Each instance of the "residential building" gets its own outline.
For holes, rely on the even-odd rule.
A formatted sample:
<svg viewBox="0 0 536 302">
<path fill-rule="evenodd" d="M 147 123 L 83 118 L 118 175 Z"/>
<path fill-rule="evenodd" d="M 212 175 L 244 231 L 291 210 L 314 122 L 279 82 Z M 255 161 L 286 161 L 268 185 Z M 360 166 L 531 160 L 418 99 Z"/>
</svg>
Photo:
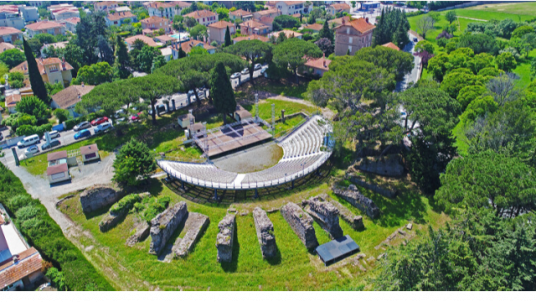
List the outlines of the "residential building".
<svg viewBox="0 0 536 302">
<path fill-rule="evenodd" d="M 4 92 L 5 100 L 5 107 L 8 111 L 11 114 L 16 113 L 16 107 L 17 103 L 21 101 L 21 96 L 22 98 L 20 91 L 17 89 L 6 89 L 5 94 Z"/>
<path fill-rule="evenodd" d="M 18 8 L 22 18 L 23 18 L 25 22 L 31 22 L 39 20 L 39 17 L 38 8 L 33 6 L 19 5 L 18 4 Z"/>
<path fill-rule="evenodd" d="M 125 43 L 127 44 L 128 50 L 128 51 L 132 50 L 132 47 L 134 43 L 136 40 L 140 40 L 146 44 L 147 45 L 152 47 L 156 47 L 158 46 L 153 39 L 144 35 L 136 35 L 125 39 Z"/>
<path fill-rule="evenodd" d="M 315 58 L 308 59 L 308 61 L 304 64 L 305 70 L 305 72 L 307 72 L 311 74 L 316 75 L 322 77 L 325 72 L 329 71 L 329 66 L 331 62 L 331 60 L 325 58 L 325 53 L 322 58 L 314 59 Z"/>
<path fill-rule="evenodd" d="M 31 38 L 38 34 L 42 33 L 46 33 L 54 35 L 64 35 L 65 33 L 65 29 L 66 29 L 64 25 L 58 22 L 47 20 L 43 20 L 45 21 L 42 21 L 27 25 L 26 26 L 27 32 L 26 30 L 27 35 Z"/>
<path fill-rule="evenodd" d="M 191 6 L 191 3 L 184 2 L 178 1 L 174 1 L 172 2 L 150 2 L 147 7 L 148 12 L 150 16 L 155 16 L 170 19 L 168 20 L 173 20 L 175 15 L 181 15 L 182 10 L 186 8 Z"/>
<path fill-rule="evenodd" d="M 173 53 L 171 47 L 168 46 L 168 47 L 161 48 L 159 49 L 162 55 L 163 56 L 164 56 L 166 62 L 170 61 L 173 57 Z"/>
<path fill-rule="evenodd" d="M 241 32 L 241 34 L 250 35 L 266 35 L 272 31 L 271 27 L 269 26 L 254 20 L 250 20 L 240 24 Z"/>
<path fill-rule="evenodd" d="M 253 14 L 250 12 L 240 9 L 237 10 L 232 12 L 229 12 L 229 19 L 233 21 L 234 21 L 237 19 L 239 19 L 243 21 L 247 21 L 253 18 Z"/>
<path fill-rule="evenodd" d="M 345 22 L 349 22 L 353 19 L 349 16 L 344 16 L 344 17 L 333 19 L 329 21 L 328 22 L 330 28 L 332 29 L 343 24 L 343 20 Z"/>
<path fill-rule="evenodd" d="M 15 47 L 14 45 L 6 42 L 0 42 L 0 54 L 7 50 L 14 49 Z"/>
<path fill-rule="evenodd" d="M 258 35 L 251 35 L 247 36 L 243 36 L 237 37 L 233 39 L 233 43 L 235 44 L 238 42 L 246 40 L 259 40 L 263 42 L 267 42 L 270 40 L 267 37 Z"/>
<path fill-rule="evenodd" d="M 119 7 L 118 2 L 112 1 L 105 1 L 103 2 L 98 2 L 94 4 L 94 7 L 95 11 L 99 12 L 101 11 L 105 12 L 109 12 L 110 10 L 114 10 L 118 8 Z"/>
<path fill-rule="evenodd" d="M 72 85 L 66 88 L 51 96 L 52 101 L 50 105 L 52 109 L 58 109 L 58 108 L 67 110 L 74 116 L 78 115 L 74 111 L 75 105 L 80 102 L 82 97 L 91 91 L 95 86 L 81 84 L 83 85 Z"/>
<path fill-rule="evenodd" d="M 0 42 L 6 42 L 13 43 L 18 40 L 22 41 L 23 37 L 23 35 L 21 31 L 15 28 L 11 27 L 0 27 Z"/>
<path fill-rule="evenodd" d="M 154 41 L 162 43 L 162 45 L 170 45 L 177 40 L 177 39 L 167 35 L 162 35 L 160 36 L 154 37 Z"/>
<path fill-rule="evenodd" d="M 323 27 L 323 25 L 321 24 L 316 23 L 309 25 L 303 28 L 305 29 L 309 29 L 313 31 L 314 33 L 318 33 Z"/>
<path fill-rule="evenodd" d="M 55 49 L 61 49 L 65 48 L 68 43 L 67 41 L 63 41 L 65 42 L 60 42 L 49 44 L 44 43 L 40 50 L 41 56 L 41 57 L 46 58 L 47 56 L 47 51 L 52 47 Z"/>
<path fill-rule="evenodd" d="M 347 12 L 345 13 L 350 13 L 351 7 L 346 3 L 338 3 L 330 5 L 326 8 L 326 13 L 331 15 L 335 15 L 338 13 Z"/>
<path fill-rule="evenodd" d="M 298 13 L 302 14 L 306 14 L 309 13 L 310 7 L 311 9 L 312 4 L 308 5 L 306 1 L 270 1 L 266 4 L 269 6 L 277 9 L 281 11 L 282 14 L 287 15 L 293 15 Z"/>
<path fill-rule="evenodd" d="M 216 48 L 207 43 L 206 43 L 202 41 L 191 39 L 191 40 L 181 43 L 174 43 L 170 46 L 172 51 L 173 59 L 178 59 L 178 52 L 180 48 L 187 54 L 189 54 L 194 47 L 202 47 L 207 50 L 208 54 L 214 54 L 216 49 Z"/>
<path fill-rule="evenodd" d="M 63 25 L 67 28 L 65 29 L 69 31 L 72 33 L 76 33 L 76 25 L 80 22 L 80 18 L 76 17 L 71 17 L 73 18 L 68 18 L 64 20 L 61 22 L 59 23 L 65 24 Z"/>
<path fill-rule="evenodd" d="M 335 28 L 335 53 L 338 57 L 344 55 L 348 52 L 352 55 L 354 55 L 356 51 L 364 47 L 371 47 L 372 35 L 375 26 L 371 24 L 365 18 L 359 18 L 349 22 L 343 21 L 341 25 Z"/>
<path fill-rule="evenodd" d="M 115 12 L 122 12 L 131 11 L 131 9 L 127 6 L 118 6 L 115 10 Z"/>
<path fill-rule="evenodd" d="M 255 19 L 259 19 L 262 17 L 267 17 L 274 18 L 283 14 L 282 13 L 280 10 L 274 8 L 272 9 L 265 10 L 259 11 L 257 11 L 253 13 L 253 18 Z"/>
<path fill-rule="evenodd" d="M 197 11 L 187 14 L 185 14 L 184 17 L 190 17 L 194 19 L 200 24 L 207 26 L 218 21 L 218 16 L 216 13 L 206 10 L 199 10 L 201 11 Z"/>
<path fill-rule="evenodd" d="M 42 264 L 43 260 L 39 252 L 28 244 L 18 230 L 15 224 L 11 220 L 5 208 L 0 203 L 0 291 L 10 291 L 28 289 L 33 289 L 43 277 L 42 271 Z"/>
<path fill-rule="evenodd" d="M 284 33 L 287 39 L 294 38 L 302 39 L 303 34 L 290 30 L 284 29 L 284 30 L 276 32 L 274 32 L 268 35 L 268 37 L 274 36 L 277 38 L 282 33 Z"/>
<path fill-rule="evenodd" d="M 400 51 L 400 48 L 393 43 L 392 42 L 388 42 L 388 43 L 382 45 L 382 46 L 390 48 L 397 51 Z"/>
<path fill-rule="evenodd" d="M 360 10 L 368 10 L 372 11 L 372 10 L 380 8 L 380 3 L 378 2 L 370 2 L 368 3 L 362 3 L 360 8 L 362 9 Z"/>
<path fill-rule="evenodd" d="M 147 33 L 151 33 L 158 30 L 163 29 L 164 29 L 165 33 L 171 33 L 171 23 L 168 19 L 160 17 L 154 16 L 147 18 L 140 21 L 141 23 L 144 34 Z"/>
<path fill-rule="evenodd" d="M 71 4 L 59 4 L 55 5 L 47 6 L 47 10 L 51 13 L 51 18 L 55 20 L 63 20 L 72 17 L 80 17 L 78 8 L 74 6 Z M 64 17 L 61 15 L 65 14 L 65 16 Z"/>
<path fill-rule="evenodd" d="M 117 26 L 121 26 L 123 23 L 125 19 L 129 19 L 131 24 L 137 22 L 137 17 L 129 11 L 124 11 L 126 12 L 117 12 L 113 14 L 108 14 L 106 17 L 106 22 L 107 26 L 111 26 L 113 25 Z"/>
<path fill-rule="evenodd" d="M 258 19 L 253 19 L 256 21 L 269 27 L 269 28 L 270 33 L 273 29 L 273 24 L 274 18 L 272 17 L 266 16 L 262 16 L 262 17 Z"/>
<path fill-rule="evenodd" d="M 71 178 L 69 171 L 69 163 L 74 158 L 69 158 L 66 151 L 57 151 L 59 152 L 48 153 L 47 156 L 48 165 L 47 170 L 47 176 L 50 184 L 57 183 L 70 180 Z M 75 157 L 74 159 L 75 163 L 76 161 Z"/>
<path fill-rule="evenodd" d="M 72 79 L 72 73 L 73 67 L 67 62 L 58 58 L 40 58 L 36 59 L 39 71 L 42 77 L 43 81 L 51 84 L 60 83 L 64 86 L 68 86 Z M 18 71 L 24 74 L 25 78 L 29 78 L 27 61 L 26 61 L 11 69 L 10 72 Z"/>
<path fill-rule="evenodd" d="M 99 150 L 96 144 L 91 144 L 93 145 L 84 146 L 80 148 L 80 153 L 82 157 L 83 162 L 94 161 L 92 160 L 97 160 L 100 158 L 99 154 Z"/>
<path fill-rule="evenodd" d="M 7 27 L 12 27 L 20 30 L 20 29 L 24 28 L 25 23 L 24 19 L 19 11 L 19 8 L 15 5 L 0 5 L 0 26 Z"/>
<path fill-rule="evenodd" d="M 221 44 L 225 43 L 225 37 L 227 29 L 228 27 L 231 36 L 236 33 L 236 28 L 234 24 L 230 22 L 224 21 L 223 20 L 209 25 L 208 28 L 208 33 L 210 41 L 215 41 L 219 44 Z"/>
</svg>

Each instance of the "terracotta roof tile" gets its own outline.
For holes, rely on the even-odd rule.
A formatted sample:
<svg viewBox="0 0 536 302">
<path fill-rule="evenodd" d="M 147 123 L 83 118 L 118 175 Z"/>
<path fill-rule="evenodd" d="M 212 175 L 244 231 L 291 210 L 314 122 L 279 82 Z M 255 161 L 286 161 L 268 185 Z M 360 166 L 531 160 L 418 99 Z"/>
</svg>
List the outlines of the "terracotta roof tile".
<svg viewBox="0 0 536 302">
<path fill-rule="evenodd" d="M 83 85 L 85 86 L 77 85 L 72 85 L 54 94 L 51 98 L 56 104 L 58 106 L 63 109 L 66 109 L 74 105 L 80 101 L 82 96 L 83 96 L 90 92 L 95 86 L 89 85 Z M 79 97 L 80 94 L 80 99 Z"/>
<path fill-rule="evenodd" d="M 23 33 L 19 30 L 15 28 L 11 27 L 0 27 L 0 36 L 15 34 L 21 34 Z"/>
<path fill-rule="evenodd" d="M 43 59 L 41 58 L 36 60 L 40 73 L 45 75 L 45 70 L 44 66 L 50 64 L 56 63 L 59 64 L 62 71 L 68 70 L 72 70 L 74 68 L 67 62 L 66 61 L 64 66 L 63 63 L 59 58 L 51 58 Z M 24 73 L 22 74 L 27 74 L 28 70 L 27 61 L 26 61 L 11 69 L 10 72 L 17 71 Z"/>
<path fill-rule="evenodd" d="M 209 27 L 222 29 L 227 27 L 228 26 L 230 28 L 234 26 L 234 23 L 229 22 L 222 20 L 219 21 L 206 26 Z"/>
<path fill-rule="evenodd" d="M 49 29 L 54 28 L 61 27 L 65 26 L 61 24 L 60 23 L 48 20 L 44 20 L 44 21 L 37 22 L 32 24 L 26 25 L 26 28 L 34 31 L 41 30 Z"/>
<path fill-rule="evenodd" d="M 205 42 L 192 39 L 188 41 L 181 43 L 180 46 L 178 44 L 174 45 L 174 48 L 178 50 L 181 46 L 182 48 L 182 49 L 185 53 L 189 53 L 192 49 L 193 47 L 197 47 L 200 45 L 202 45 L 204 49 L 209 50 L 215 49 L 216 48 L 212 46 Z"/>
<path fill-rule="evenodd" d="M 130 37 L 126 39 L 125 38 L 125 42 L 132 45 L 136 40 L 140 40 L 149 46 L 154 47 L 158 46 L 157 45 L 152 38 L 142 35 L 138 35 Z"/>
<path fill-rule="evenodd" d="M 229 16 L 230 15 L 236 16 L 241 18 L 243 16 L 252 16 L 252 13 L 241 9 L 238 9 L 238 10 L 231 12 L 229 12 Z"/>
<path fill-rule="evenodd" d="M 335 3 L 337 4 L 333 4 L 328 7 L 330 7 L 334 8 L 336 10 L 350 10 L 350 5 L 349 5 L 345 3 Z"/>
<path fill-rule="evenodd" d="M 192 12 L 188 14 L 183 15 L 185 16 L 183 17 L 190 17 L 196 19 L 198 18 L 209 17 L 217 16 L 217 14 L 207 10 L 201 10 L 199 11 Z"/>
<path fill-rule="evenodd" d="M 128 18 L 135 18 L 136 16 L 129 11 L 124 11 L 126 12 L 117 12 L 113 14 L 109 14 L 107 15 L 107 19 L 111 21 L 115 21 Z"/>
<path fill-rule="evenodd" d="M 5 103 L 6 107 L 10 108 L 15 107 L 18 102 L 20 102 L 21 98 L 21 95 L 19 94 L 12 94 L 5 97 Z"/>
<path fill-rule="evenodd" d="M 277 37 L 281 34 L 279 33 L 284 33 L 287 38 L 288 39 L 292 37 L 293 37 L 297 38 L 302 36 L 303 34 L 290 30 L 285 29 L 283 30 L 278 32 L 274 32 L 270 35 Z"/>
<path fill-rule="evenodd" d="M 157 39 L 162 42 L 173 41 L 177 40 L 177 39 L 167 35 L 160 35 L 162 36 L 158 36 L 154 38 Z"/>
<path fill-rule="evenodd" d="M 304 28 L 306 29 L 310 29 L 316 31 L 320 31 L 323 27 L 323 25 L 316 23 L 309 25 Z"/>
<path fill-rule="evenodd" d="M 168 19 L 156 16 L 151 16 L 151 17 L 144 19 L 139 22 L 149 24 L 164 22 L 168 22 L 169 21 Z"/>
<path fill-rule="evenodd" d="M 393 43 L 392 42 L 388 42 L 388 43 L 382 45 L 382 46 L 390 48 L 395 50 L 398 51 L 401 49 Z"/>
<path fill-rule="evenodd" d="M 80 150 L 81 155 L 85 155 L 94 153 L 99 151 L 99 150 L 96 144 L 92 144 L 90 145 L 81 147 Z"/>
<path fill-rule="evenodd" d="M 52 161 L 60 159 L 63 159 L 68 157 L 67 155 L 67 151 L 57 151 L 59 152 L 48 153 L 47 156 L 47 161 Z"/>
<path fill-rule="evenodd" d="M 80 22 L 81 19 L 78 17 L 72 17 L 68 18 L 64 20 L 63 21 L 63 22 L 68 23 L 76 24 Z"/>
<path fill-rule="evenodd" d="M 6 42 L 0 42 L 0 54 L 7 50 L 12 49 L 16 48 L 15 47 L 14 45 Z"/>
<path fill-rule="evenodd" d="M 19 254 L 19 259 L 16 265 L 12 260 L 0 266 L 0 289 L 2 289 L 33 273 L 40 271 L 42 268 L 42 260 L 41 256 L 37 250 L 33 247 Z"/>
<path fill-rule="evenodd" d="M 325 58 L 325 55 L 324 57 L 316 59 L 312 58 L 309 59 L 304 65 L 308 67 L 314 68 L 322 70 L 327 71 L 329 70 L 329 66 L 331 62 L 331 60 Z"/>
<path fill-rule="evenodd" d="M 241 36 L 233 39 L 233 41 L 238 42 L 246 40 L 259 40 L 263 42 L 268 42 L 269 40 L 269 38 L 263 36 L 257 35 L 251 35 L 249 36 Z"/>
<path fill-rule="evenodd" d="M 240 24 L 240 27 L 259 28 L 261 28 L 268 27 L 268 26 L 264 24 L 254 20 L 249 20 Z"/>
<path fill-rule="evenodd" d="M 367 22 L 366 19 L 362 18 L 358 18 L 358 19 L 351 20 L 350 22 L 343 22 L 340 26 L 336 27 L 339 28 L 343 26 L 347 26 L 347 25 L 351 26 L 355 29 L 361 33 L 365 33 L 373 30 L 375 27 L 374 25 Z"/>
<path fill-rule="evenodd" d="M 47 176 L 53 175 L 59 173 L 65 172 L 69 170 L 68 167 L 67 163 L 56 165 L 47 167 Z"/>
</svg>

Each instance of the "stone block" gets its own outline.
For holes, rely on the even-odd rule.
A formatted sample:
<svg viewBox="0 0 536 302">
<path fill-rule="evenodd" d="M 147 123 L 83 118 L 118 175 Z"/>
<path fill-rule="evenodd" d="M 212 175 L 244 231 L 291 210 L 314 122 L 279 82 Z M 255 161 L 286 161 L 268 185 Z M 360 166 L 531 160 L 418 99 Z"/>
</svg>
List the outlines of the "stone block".
<svg viewBox="0 0 536 302">
<path fill-rule="evenodd" d="M 99 223 L 99 228 L 101 232 L 105 232 L 111 229 L 116 226 L 119 221 L 125 217 L 128 213 L 128 209 L 124 209 L 124 210 L 117 213 L 107 213 L 102 219 Z"/>
<path fill-rule="evenodd" d="M 270 258 L 275 256 L 277 251 L 276 243 L 273 224 L 268 217 L 266 212 L 261 209 L 260 207 L 256 207 L 253 212 L 253 214 L 258 240 L 260 245 L 263 258 Z"/>
<path fill-rule="evenodd" d="M 287 221 L 293 230 L 308 249 L 313 249 L 317 247 L 318 243 L 313 225 L 313 218 L 302 210 L 299 206 L 293 203 L 289 203 L 281 208 L 281 212 L 286 221 Z"/>
<path fill-rule="evenodd" d="M 306 212 L 312 216 L 330 235 L 332 239 L 336 239 L 343 236 L 343 232 L 339 224 L 339 211 L 333 204 L 326 202 L 322 199 L 318 197 L 312 197 L 304 202 Z"/>
<path fill-rule="evenodd" d="M 339 210 L 339 214 L 342 219 L 349 223 L 352 228 L 356 230 L 360 230 L 365 228 L 364 227 L 363 220 L 361 215 L 356 215 L 354 214 L 344 206 L 341 204 L 336 200 L 334 200 L 324 193 L 325 194 L 321 194 L 316 198 L 321 198 L 322 200 L 327 201 L 329 202 Z"/>
<path fill-rule="evenodd" d="M 404 168 L 401 163 L 401 159 L 399 155 L 392 155 L 376 160 L 363 160 L 355 167 L 363 171 L 372 173 L 384 176 L 393 177 L 401 177 L 404 173 Z"/>
<path fill-rule="evenodd" d="M 136 230 L 135 234 L 129 237 L 126 242 L 126 245 L 131 247 L 135 245 L 137 243 L 141 242 L 147 238 L 150 232 L 150 226 L 147 222 L 143 221 L 145 222 L 140 223 L 136 226 Z"/>
<path fill-rule="evenodd" d="M 232 253 L 235 229 L 236 225 L 236 215 L 232 214 L 227 214 L 220 222 L 218 225 L 220 231 L 217 236 L 217 240 L 216 245 L 218 253 L 217 254 L 217 258 L 218 262 L 232 262 Z"/>
<path fill-rule="evenodd" d="M 151 228 L 150 232 L 152 240 L 151 243 L 149 253 L 158 255 L 165 247 L 167 242 L 180 224 L 184 222 L 188 215 L 187 205 L 184 201 L 178 203 L 159 214 L 151 221 Z"/>
<path fill-rule="evenodd" d="M 176 247 L 173 247 L 173 250 L 178 257 L 186 257 L 193 249 L 195 244 L 201 237 L 203 233 L 208 226 L 210 221 L 208 217 L 204 215 L 194 212 L 190 212 L 187 219 L 184 227 L 186 232 L 184 236 L 180 242 Z"/>
<path fill-rule="evenodd" d="M 85 214 L 94 211 L 110 205 L 114 203 L 119 200 L 121 196 L 121 192 L 116 190 L 109 186 L 99 186 L 101 185 L 91 187 L 83 191 L 80 195 L 80 200 L 82 208 Z"/>
<path fill-rule="evenodd" d="M 366 197 L 360 193 L 356 186 L 352 184 L 348 188 L 334 187 L 333 190 L 334 193 L 342 198 L 368 215 L 370 217 L 374 219 L 378 217 L 380 213 L 379 209 L 372 200 Z"/>
</svg>

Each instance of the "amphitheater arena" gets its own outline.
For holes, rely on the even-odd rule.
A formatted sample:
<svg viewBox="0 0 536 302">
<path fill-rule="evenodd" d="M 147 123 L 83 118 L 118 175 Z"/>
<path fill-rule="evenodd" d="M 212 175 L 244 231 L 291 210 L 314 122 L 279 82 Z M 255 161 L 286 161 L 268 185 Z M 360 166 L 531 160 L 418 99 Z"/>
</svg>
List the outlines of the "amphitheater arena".
<svg viewBox="0 0 536 302">
<path fill-rule="evenodd" d="M 321 115 L 314 115 L 306 121 L 277 143 L 283 150 L 283 157 L 276 165 L 261 171 L 241 174 L 220 169 L 211 163 L 196 163 L 175 161 L 163 159 L 157 160 L 158 166 L 167 173 L 169 178 L 174 178 L 183 183 L 206 188 L 214 189 L 216 199 L 217 190 L 246 190 L 263 188 L 281 185 L 287 183 L 292 182 L 296 179 L 306 176 L 319 168 L 328 160 L 332 153 L 332 142 L 328 137 L 332 130 L 330 125 Z"/>
</svg>

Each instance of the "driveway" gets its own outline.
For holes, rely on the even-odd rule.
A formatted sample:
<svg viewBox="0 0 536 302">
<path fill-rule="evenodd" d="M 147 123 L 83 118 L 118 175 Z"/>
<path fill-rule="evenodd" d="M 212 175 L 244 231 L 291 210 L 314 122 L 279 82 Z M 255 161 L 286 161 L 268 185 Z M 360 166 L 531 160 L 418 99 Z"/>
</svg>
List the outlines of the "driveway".
<svg viewBox="0 0 536 302">
<path fill-rule="evenodd" d="M 407 89 L 409 83 L 413 82 L 414 84 L 418 79 L 420 68 L 421 58 L 413 55 L 414 51 L 415 44 L 416 44 L 413 40 L 418 37 L 408 32 L 409 39 L 410 37 L 410 42 L 404 47 L 403 51 L 412 54 L 414 60 L 414 66 L 411 72 L 405 76 L 402 81 L 397 82 L 395 91 L 399 92 L 403 91 Z"/>
</svg>

